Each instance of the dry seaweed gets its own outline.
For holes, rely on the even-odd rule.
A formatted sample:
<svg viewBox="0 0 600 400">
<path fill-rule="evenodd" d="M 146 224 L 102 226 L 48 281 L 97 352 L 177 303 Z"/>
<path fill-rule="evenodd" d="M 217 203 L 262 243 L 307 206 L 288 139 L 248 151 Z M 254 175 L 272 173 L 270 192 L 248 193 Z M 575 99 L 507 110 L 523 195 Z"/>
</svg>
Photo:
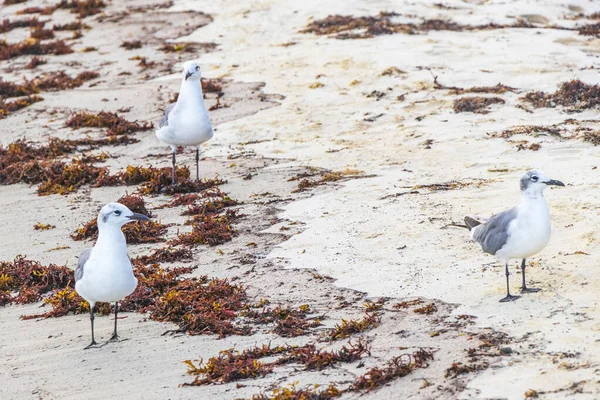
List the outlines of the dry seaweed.
<svg viewBox="0 0 600 400">
<path fill-rule="evenodd" d="M 377 327 L 381 321 L 381 316 L 377 313 L 371 313 L 367 312 L 363 318 L 357 319 L 346 320 L 342 318 L 341 322 L 327 332 L 325 336 L 325 339 L 332 341 L 346 338 L 356 333 L 360 333 Z"/>
<path fill-rule="evenodd" d="M 283 337 L 295 337 L 305 335 L 312 329 L 322 325 L 320 321 L 320 317 L 314 318 L 307 318 L 311 311 L 309 305 L 303 305 L 296 309 L 291 309 L 288 307 L 282 307 L 278 306 L 274 308 L 267 308 L 260 311 L 252 310 L 248 310 L 244 313 L 244 317 L 249 318 L 253 323 L 260 324 L 267 324 L 276 323 L 273 332 Z"/>
<path fill-rule="evenodd" d="M 470 112 L 482 114 L 486 114 L 489 113 L 488 106 L 495 104 L 504 104 L 505 102 L 502 98 L 496 97 L 463 97 L 454 101 L 453 110 L 457 113 L 466 112 Z"/>
<path fill-rule="evenodd" d="M 3 5 L 7 6 L 12 5 L 24 3 L 29 0 L 4 0 L 3 3 Z"/>
<path fill-rule="evenodd" d="M 26 96 L 39 93 L 41 91 L 55 91 L 69 89 L 81 86 L 85 82 L 97 78 L 100 74 L 90 71 L 86 71 L 79 74 L 74 78 L 70 77 L 62 71 L 43 74 L 30 81 L 25 80 L 21 83 L 8 82 L 4 81 L 0 77 L 0 97 L 7 98 L 13 97 Z M 34 57 L 31 62 L 39 63 L 39 60 L 36 61 Z"/>
<path fill-rule="evenodd" d="M 559 88 L 553 93 L 538 92 L 530 92 L 520 99 L 527 102 L 538 108 L 553 108 L 558 106 L 562 106 L 569 112 L 579 112 L 585 109 L 597 107 L 600 103 L 600 86 L 596 84 L 592 85 L 584 83 L 578 79 L 574 79 L 560 84 Z"/>
<path fill-rule="evenodd" d="M 84 18 L 88 16 L 95 15 L 103 11 L 101 10 L 107 6 L 102 0 L 62 0 L 55 5 L 55 9 L 70 9 L 70 12 L 74 14 L 78 14 L 78 18 Z"/>
<path fill-rule="evenodd" d="M 193 258 L 193 254 L 191 250 L 187 249 L 181 249 L 170 246 L 166 246 L 152 251 L 151 254 L 143 256 L 139 256 L 131 260 L 134 265 L 141 263 L 143 265 L 153 264 L 166 262 L 171 263 L 179 261 L 191 261 Z"/>
<path fill-rule="evenodd" d="M 369 346 L 365 341 L 360 340 L 355 344 L 350 342 L 337 351 L 328 351 L 316 348 L 315 344 L 308 344 L 299 347 L 286 345 L 273 347 L 269 344 L 245 350 L 241 353 L 232 349 L 221 351 L 217 357 L 211 357 L 205 365 L 201 360 L 197 367 L 191 360 L 184 361 L 188 366 L 188 374 L 195 375 L 194 381 L 183 385 L 188 386 L 198 386 L 218 383 L 221 384 L 250 378 L 255 379 L 266 375 L 272 372 L 275 366 L 293 363 L 302 364 L 306 370 L 321 370 L 342 363 L 349 363 L 361 359 L 363 355 L 370 354 Z M 279 356 L 276 360 L 269 362 L 261 362 L 260 358 Z"/>
<path fill-rule="evenodd" d="M 91 29 L 91 27 L 84 23 L 78 20 L 70 23 L 63 24 L 53 25 L 53 30 L 56 31 L 79 31 L 83 29 Z"/>
<path fill-rule="evenodd" d="M 72 278 L 72 271 L 63 266 L 50 265 L 44 266 L 38 262 L 26 259 L 24 256 L 19 255 L 11 262 L 0 262 L 0 306 L 8 304 L 25 304 L 40 301 L 43 295 L 55 289 L 64 288 Z"/>
<path fill-rule="evenodd" d="M 303 388 L 298 387 L 296 383 L 290 385 L 277 388 L 269 395 L 263 393 L 255 395 L 250 400 L 331 400 L 340 397 L 343 393 L 343 391 L 337 388 L 334 384 L 330 384 L 327 388 L 320 390 L 318 385 L 307 386 Z"/>
<path fill-rule="evenodd" d="M 323 185 L 329 182 L 336 182 L 343 179 L 347 179 L 352 177 L 356 178 L 362 176 L 363 171 L 350 169 L 347 168 L 343 171 L 333 171 L 325 170 L 318 172 L 315 171 L 306 173 L 301 173 L 293 177 L 288 179 L 288 181 L 299 181 L 298 186 L 291 192 L 294 193 L 301 192 L 313 187 Z M 314 180 L 306 179 L 306 178 L 315 176 L 320 175 L 319 179 Z"/>
<path fill-rule="evenodd" d="M 433 353 L 422 349 L 415 351 L 412 355 L 406 354 L 395 357 L 388 361 L 384 368 L 376 367 L 371 369 L 366 373 L 356 379 L 349 389 L 349 391 L 371 391 L 395 379 L 406 376 L 418 368 L 426 368 L 429 360 L 433 360 Z"/>
<path fill-rule="evenodd" d="M 0 119 L 6 118 L 9 115 L 17 111 L 27 107 L 36 102 L 44 100 L 40 97 L 35 95 L 33 96 L 29 96 L 25 97 L 12 101 L 8 102 L 0 98 Z"/>
<path fill-rule="evenodd" d="M 233 236 L 237 233 L 231 225 L 239 218 L 237 211 L 232 210 L 228 210 L 223 214 L 212 214 L 206 215 L 193 222 L 191 232 L 179 234 L 177 237 L 169 242 L 172 245 L 182 245 L 186 247 L 194 247 L 203 244 L 214 246 L 222 244 L 232 240 Z"/>
<path fill-rule="evenodd" d="M 136 121 L 130 122 L 115 113 L 102 111 L 97 114 L 93 114 L 85 111 L 81 111 L 72 115 L 66 123 L 66 126 L 76 129 L 84 127 L 99 128 L 107 128 L 107 135 L 117 135 L 128 134 L 148 130 L 153 128 L 153 124 L 147 122 L 139 123 Z"/>
<path fill-rule="evenodd" d="M 375 36 L 392 34 L 397 33 L 412 34 L 425 33 L 431 31 L 468 31 L 511 28 L 532 28 L 534 26 L 521 21 L 511 25 L 488 24 L 471 26 L 469 25 L 461 25 L 451 21 L 436 19 L 426 19 L 419 23 L 408 23 L 394 22 L 392 18 L 399 15 L 392 12 L 381 12 L 375 16 L 365 16 L 359 17 L 336 15 L 332 15 L 320 20 L 315 20 L 308 24 L 306 28 L 300 31 L 300 33 L 312 33 L 318 35 L 331 35 L 338 39 L 360 39 L 371 38 Z"/>
<path fill-rule="evenodd" d="M 0 40 L 0 60 L 6 60 L 24 55 L 61 55 L 73 53 L 71 47 L 61 40 L 51 41 L 53 42 L 41 43 L 38 39 L 29 38 L 22 42 L 16 43 L 9 43 L 4 40 Z"/>
<path fill-rule="evenodd" d="M 120 46 L 121 47 L 126 49 L 127 50 L 138 49 L 142 47 L 142 43 L 141 40 L 135 40 L 131 41 L 123 41 Z"/>
<path fill-rule="evenodd" d="M 14 29 L 18 28 L 31 27 L 29 28 L 38 27 L 43 27 L 46 23 L 41 21 L 34 17 L 34 18 L 12 20 L 6 19 L 2 20 L 0 24 L 0 33 L 6 33 Z"/>
<path fill-rule="evenodd" d="M 467 374 L 472 372 L 484 370 L 489 367 L 489 363 L 485 362 L 479 364 L 475 364 L 465 365 L 460 362 L 455 362 L 447 369 L 445 373 L 445 377 L 455 378 L 463 374 Z"/>
<path fill-rule="evenodd" d="M 54 33 L 52 29 L 44 29 L 43 27 L 39 26 L 34 26 L 30 31 L 30 37 L 34 39 L 41 40 L 46 40 L 51 39 L 55 37 Z"/>
<path fill-rule="evenodd" d="M 46 64 L 47 60 L 37 56 L 33 56 L 29 62 L 23 67 L 26 69 L 33 69 L 37 68 L 37 66 L 44 64 Z"/>
<path fill-rule="evenodd" d="M 55 228 L 55 226 L 50 224 L 37 223 L 33 226 L 35 230 L 50 230 Z"/>
</svg>

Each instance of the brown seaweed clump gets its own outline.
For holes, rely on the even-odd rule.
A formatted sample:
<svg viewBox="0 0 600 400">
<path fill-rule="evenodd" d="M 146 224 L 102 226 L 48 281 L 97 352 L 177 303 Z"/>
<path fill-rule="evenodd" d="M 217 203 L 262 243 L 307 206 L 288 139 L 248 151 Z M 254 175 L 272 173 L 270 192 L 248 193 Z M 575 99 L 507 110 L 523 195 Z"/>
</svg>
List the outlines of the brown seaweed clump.
<svg viewBox="0 0 600 400">
<path fill-rule="evenodd" d="M 231 224 L 239 218 L 237 211 L 228 210 L 222 214 L 208 214 L 194 221 L 192 225 L 192 232 L 178 234 L 178 237 L 170 241 L 170 245 L 182 245 L 186 247 L 194 247 L 200 245 L 205 245 L 214 246 L 222 244 L 232 240 L 233 236 L 237 233 L 233 228 Z"/>
<path fill-rule="evenodd" d="M 25 2 L 29 0 L 4 0 L 3 3 L 3 5 L 7 6 L 11 5 L 20 4 Z"/>
<path fill-rule="evenodd" d="M 34 27 L 30 30 L 30 37 L 34 39 L 41 40 L 45 40 L 52 39 L 55 37 L 54 33 L 52 29 L 44 29 L 43 27 L 38 26 Z"/>
<path fill-rule="evenodd" d="M 600 86 L 596 84 L 592 85 L 584 83 L 578 79 L 575 79 L 570 81 L 561 83 L 557 91 L 549 94 L 544 92 L 530 92 L 520 99 L 529 103 L 538 108 L 553 108 L 558 106 L 562 106 L 569 112 L 579 112 L 585 109 L 597 107 L 600 103 Z"/>
<path fill-rule="evenodd" d="M 90 29 L 92 28 L 88 25 L 78 20 L 73 22 L 63 24 L 53 25 L 53 30 L 56 31 L 79 31 L 85 29 Z"/>
<path fill-rule="evenodd" d="M 66 123 L 66 126 L 76 129 L 84 127 L 97 128 L 108 128 L 107 135 L 117 135 L 128 134 L 148 130 L 153 128 L 153 124 L 147 122 L 139 123 L 136 121 L 131 122 L 121 117 L 116 113 L 102 111 L 97 114 L 90 113 L 85 111 L 81 111 L 72 115 Z"/>
<path fill-rule="evenodd" d="M 321 326 L 321 317 L 313 318 L 307 317 L 311 312 L 309 305 L 303 305 L 296 309 L 292 309 L 288 307 L 282 307 L 278 306 L 274 308 L 266 308 L 261 311 L 249 310 L 244 313 L 244 317 L 251 319 L 253 323 L 260 324 L 276 324 L 273 332 L 280 336 L 289 338 L 306 335 L 311 329 Z"/>
<path fill-rule="evenodd" d="M 33 69 L 37 68 L 37 66 L 41 65 L 46 64 L 47 60 L 38 56 L 33 56 L 29 62 L 23 67 L 26 69 Z"/>
<path fill-rule="evenodd" d="M 35 95 L 25 97 L 12 101 L 5 101 L 4 99 L 0 99 L 0 119 L 6 118 L 9 115 L 17 111 L 27 107 L 36 102 L 42 101 L 44 99 L 40 97 Z"/>
<path fill-rule="evenodd" d="M 185 386 L 197 386 L 213 384 L 220 384 L 247 379 L 255 379 L 272 373 L 274 368 L 281 365 L 294 364 L 303 365 L 305 370 L 322 370 L 343 363 L 350 363 L 361 359 L 363 355 L 370 354 L 369 345 L 360 339 L 356 344 L 350 342 L 337 351 L 328 351 L 316 348 L 315 344 L 307 344 L 303 346 L 276 346 L 272 348 L 270 344 L 245 350 L 241 353 L 232 349 L 219 352 L 218 357 L 211 357 L 205 364 L 201 362 L 198 367 L 190 360 L 185 361 L 188 366 L 188 374 L 197 375 L 193 382 L 185 384 Z M 273 361 L 265 362 L 260 360 L 267 357 L 279 357 Z"/>
<path fill-rule="evenodd" d="M 0 306 L 11 304 L 25 304 L 40 301 L 43 295 L 55 289 L 59 289 L 65 287 L 72 278 L 72 272 L 67 267 L 53 265 L 43 266 L 38 262 L 26 259 L 24 256 L 18 256 L 11 262 L 0 262 Z"/>
<path fill-rule="evenodd" d="M 41 91 L 56 91 L 75 88 L 80 86 L 87 81 L 97 78 L 99 74 L 92 71 L 84 71 L 73 78 L 61 71 L 41 75 L 30 81 L 25 80 L 23 83 L 17 83 L 4 81 L 0 77 L 0 97 L 5 98 L 27 96 L 38 93 Z M 45 63 L 45 61 L 36 60 L 35 56 L 30 63 Z"/>
<path fill-rule="evenodd" d="M 371 313 L 367 312 L 363 318 L 359 319 L 354 319 L 348 320 L 342 319 L 340 323 L 335 325 L 335 327 L 329 330 L 325 336 L 326 339 L 332 341 L 346 338 L 356 333 L 360 333 L 377 327 L 381 321 L 381 317 L 379 313 Z"/>
<path fill-rule="evenodd" d="M 121 47 L 127 49 L 125 50 L 129 50 L 138 49 L 142 47 L 142 43 L 141 40 L 134 40 L 132 41 L 123 41 L 120 46 Z"/>
<path fill-rule="evenodd" d="M 34 17 L 34 18 L 10 20 L 9 19 L 5 19 L 0 22 L 0 33 L 5 33 L 9 32 L 14 29 L 18 28 L 31 27 L 29 28 L 38 27 L 43 27 L 46 23 L 40 21 Z"/>
<path fill-rule="evenodd" d="M 0 60 L 6 60 L 18 57 L 24 55 L 61 55 L 73 53 L 73 49 L 63 41 L 59 40 L 43 43 L 36 39 L 30 38 L 22 42 L 16 43 L 9 43 L 4 40 L 0 40 Z"/>
<path fill-rule="evenodd" d="M 497 104 L 503 104 L 506 102 L 504 100 L 498 97 L 462 97 L 464 98 L 456 99 L 454 102 L 453 108 L 456 113 L 465 112 L 470 112 L 482 114 L 486 114 L 490 112 L 488 108 L 490 105 Z"/>
<path fill-rule="evenodd" d="M 509 25 L 490 24 L 473 26 L 467 25 L 462 25 L 451 21 L 439 19 L 426 19 L 419 23 L 404 23 L 392 21 L 398 14 L 391 12 L 381 12 L 375 16 L 363 16 L 359 17 L 338 15 L 332 15 L 320 20 L 315 20 L 308 24 L 306 28 L 300 31 L 300 33 L 311 33 L 319 35 L 332 35 L 338 39 L 361 39 L 370 38 L 381 35 L 385 35 L 397 33 L 412 34 L 425 33 L 431 31 L 452 31 L 456 32 L 463 31 L 484 30 L 510 28 L 530 28 L 534 26 L 522 21 Z"/>
</svg>

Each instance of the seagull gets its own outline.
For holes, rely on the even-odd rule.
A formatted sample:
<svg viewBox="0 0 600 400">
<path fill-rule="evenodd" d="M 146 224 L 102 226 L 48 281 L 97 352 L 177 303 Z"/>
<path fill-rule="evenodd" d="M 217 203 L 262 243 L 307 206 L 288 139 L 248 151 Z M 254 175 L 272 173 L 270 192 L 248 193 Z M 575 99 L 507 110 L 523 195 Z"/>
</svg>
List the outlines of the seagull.
<svg viewBox="0 0 600 400">
<path fill-rule="evenodd" d="M 114 334 L 109 341 L 118 340 L 117 325 L 118 301 L 132 293 L 136 288 L 138 282 L 133 273 L 132 265 L 127 252 L 125 237 L 121 230 L 123 225 L 138 220 L 150 220 L 146 215 L 131 212 L 126 206 L 118 203 L 109 203 L 102 208 L 97 219 L 99 235 L 95 246 L 84 251 L 79 258 L 77 267 L 75 271 L 75 289 L 79 295 L 85 299 L 90 304 L 90 313 L 92 340 L 86 349 L 96 345 L 94 337 L 94 307 L 97 302 L 115 302 Z"/>
<path fill-rule="evenodd" d="M 189 61 L 183 64 L 181 86 L 177 102 L 167 106 L 159 122 L 159 129 L 155 132 L 158 139 L 171 147 L 172 155 L 172 184 L 175 184 L 175 176 L 176 150 L 177 146 L 196 146 L 196 170 L 197 180 L 199 180 L 199 164 L 200 145 L 212 138 L 214 134 L 208 112 L 204 103 L 202 88 L 200 81 L 201 73 L 199 65 L 193 61 Z"/>
<path fill-rule="evenodd" d="M 507 287 L 507 296 L 501 299 L 500 302 L 514 301 L 520 297 L 511 295 L 509 288 L 509 277 L 508 260 L 513 259 L 522 259 L 521 267 L 522 271 L 522 286 L 521 293 L 528 293 L 537 292 L 541 289 L 527 288 L 525 276 L 526 259 L 542 250 L 549 242 L 551 230 L 549 207 L 542 193 L 548 185 L 565 186 L 561 181 L 549 179 L 542 171 L 530 170 L 520 179 L 521 201 L 517 206 L 495 215 L 484 223 L 467 216 L 464 222 L 470 231 L 472 238 L 480 244 L 484 252 L 495 256 L 505 262 L 505 268 Z"/>
</svg>

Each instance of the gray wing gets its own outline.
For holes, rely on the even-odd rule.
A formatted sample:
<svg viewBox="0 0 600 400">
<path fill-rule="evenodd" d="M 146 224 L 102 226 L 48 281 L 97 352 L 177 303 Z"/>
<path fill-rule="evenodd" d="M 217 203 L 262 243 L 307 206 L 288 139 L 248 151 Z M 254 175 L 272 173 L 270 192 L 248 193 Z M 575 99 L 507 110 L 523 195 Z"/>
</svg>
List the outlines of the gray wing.
<svg viewBox="0 0 600 400">
<path fill-rule="evenodd" d="M 82 253 L 79 258 L 77 266 L 75 272 L 75 282 L 79 281 L 83 276 L 84 272 L 84 266 L 87 261 L 90 257 L 93 248 L 89 248 L 82 252 Z"/>
<path fill-rule="evenodd" d="M 168 121 L 169 115 L 174 108 L 176 104 L 177 103 L 170 103 L 163 112 L 163 116 L 161 118 L 159 122 L 159 128 L 161 128 L 165 126 L 168 126 Z"/>
<path fill-rule="evenodd" d="M 494 255 L 505 245 L 508 239 L 508 229 L 510 222 L 516 218 L 517 212 L 517 208 L 512 208 L 512 209 L 496 214 L 485 223 L 474 228 L 473 233 L 473 237 L 481 246 L 484 252 Z"/>
</svg>

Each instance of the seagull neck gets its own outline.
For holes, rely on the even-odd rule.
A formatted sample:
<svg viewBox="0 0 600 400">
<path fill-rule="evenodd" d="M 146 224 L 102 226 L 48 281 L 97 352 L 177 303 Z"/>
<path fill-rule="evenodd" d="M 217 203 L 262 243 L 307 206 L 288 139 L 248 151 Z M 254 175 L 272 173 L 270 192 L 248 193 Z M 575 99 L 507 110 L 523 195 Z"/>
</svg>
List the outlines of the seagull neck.
<svg viewBox="0 0 600 400">
<path fill-rule="evenodd" d="M 200 81 L 194 80 L 187 80 L 183 79 L 182 82 L 180 92 L 178 98 L 178 103 L 184 103 L 193 99 L 199 99 L 197 98 L 203 99 L 203 94 L 201 85 Z"/>
<path fill-rule="evenodd" d="M 100 247 L 109 246 L 114 247 L 115 245 L 121 247 L 126 248 L 126 240 L 120 226 L 104 225 L 99 227 L 99 232 L 98 239 L 95 246 Z"/>
<path fill-rule="evenodd" d="M 521 203 L 526 204 L 536 203 L 543 202 L 545 203 L 546 201 L 542 191 L 536 190 L 532 190 L 526 189 L 521 192 Z"/>
</svg>

